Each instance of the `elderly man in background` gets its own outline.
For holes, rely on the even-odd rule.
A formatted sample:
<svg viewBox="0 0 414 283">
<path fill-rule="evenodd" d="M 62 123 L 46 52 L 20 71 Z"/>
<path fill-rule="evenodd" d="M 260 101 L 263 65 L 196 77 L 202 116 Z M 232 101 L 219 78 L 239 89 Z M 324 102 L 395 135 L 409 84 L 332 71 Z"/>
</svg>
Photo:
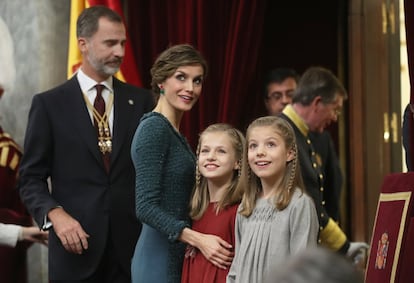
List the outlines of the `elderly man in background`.
<svg viewBox="0 0 414 283">
<path fill-rule="evenodd" d="M 327 183 L 326 180 L 332 174 L 327 171 L 323 162 L 325 160 L 322 147 L 319 139 L 315 139 L 314 135 L 322 133 L 332 122 L 336 122 L 342 108 L 344 100 L 347 99 L 347 92 L 342 84 L 331 71 L 321 67 L 310 67 L 305 72 L 300 79 L 292 99 L 292 103 L 284 108 L 281 117 L 289 122 L 294 129 L 297 141 L 301 171 L 304 182 L 307 192 L 311 195 L 314 200 L 318 214 L 320 227 L 319 243 L 331 249 L 347 256 L 356 262 L 365 254 L 368 244 L 361 242 L 350 242 L 346 235 L 337 222 L 337 218 L 338 210 L 330 207 L 334 202 L 338 202 L 339 195 L 332 199 L 329 198 L 327 192 L 333 188 L 326 187 Z M 335 203 L 335 207 L 339 207 Z"/>
</svg>

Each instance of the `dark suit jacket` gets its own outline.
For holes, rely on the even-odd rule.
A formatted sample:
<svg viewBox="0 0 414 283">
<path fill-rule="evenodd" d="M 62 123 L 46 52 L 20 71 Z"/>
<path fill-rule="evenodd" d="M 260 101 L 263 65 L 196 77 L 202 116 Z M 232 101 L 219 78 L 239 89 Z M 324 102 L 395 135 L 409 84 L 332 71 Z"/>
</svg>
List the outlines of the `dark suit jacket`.
<svg viewBox="0 0 414 283">
<path fill-rule="evenodd" d="M 126 84 L 114 78 L 113 84 L 114 92 L 114 117 L 112 139 L 111 168 L 108 175 L 105 170 L 101 154 L 98 148 L 96 131 L 90 118 L 76 75 L 62 85 L 33 97 L 24 144 L 24 152 L 21 163 L 19 187 L 21 198 L 39 225 L 43 224 L 44 218 L 50 209 L 60 205 L 73 217 L 79 221 L 85 231 L 90 235 L 88 249 L 81 256 L 66 252 L 52 228 L 49 237 L 49 276 L 51 280 L 76 280 L 88 277 L 97 268 L 108 240 L 112 241 L 119 261 L 126 271 L 130 273 L 130 263 L 141 227 L 135 216 L 135 172 L 130 155 L 131 142 L 137 126 L 142 115 L 151 110 L 154 105 L 153 98 L 149 92 Z M 51 185 L 49 194 L 48 177 L 50 177 Z"/>
<path fill-rule="evenodd" d="M 413 152 L 414 146 L 414 140 L 412 135 L 414 128 L 414 124 L 413 113 L 411 110 L 410 104 L 408 104 L 405 109 L 404 112 L 403 116 L 402 135 L 402 139 L 403 145 L 405 152 L 407 171 L 414 171 L 414 160 L 412 150 Z"/>
</svg>

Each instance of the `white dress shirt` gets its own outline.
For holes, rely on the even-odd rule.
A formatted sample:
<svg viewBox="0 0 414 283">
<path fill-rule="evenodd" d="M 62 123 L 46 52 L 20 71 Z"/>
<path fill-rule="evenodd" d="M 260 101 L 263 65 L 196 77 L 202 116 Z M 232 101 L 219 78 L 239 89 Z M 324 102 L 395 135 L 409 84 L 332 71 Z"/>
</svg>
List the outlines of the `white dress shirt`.
<svg viewBox="0 0 414 283">
<path fill-rule="evenodd" d="M 105 86 L 102 92 L 102 96 L 105 101 L 106 109 L 107 109 L 111 94 L 113 97 L 113 79 L 111 75 L 106 81 L 100 82 L 95 81 L 84 73 L 80 67 L 77 73 L 77 78 L 80 85 L 82 91 L 89 101 L 91 105 L 94 105 L 94 101 L 96 97 L 96 90 L 95 86 L 98 84 L 101 84 Z M 111 135 L 113 132 L 113 115 L 114 109 L 113 104 L 111 110 L 109 114 L 109 124 Z M 93 115 L 92 110 L 88 108 L 88 111 L 90 115 L 92 124 L 93 124 Z"/>
</svg>

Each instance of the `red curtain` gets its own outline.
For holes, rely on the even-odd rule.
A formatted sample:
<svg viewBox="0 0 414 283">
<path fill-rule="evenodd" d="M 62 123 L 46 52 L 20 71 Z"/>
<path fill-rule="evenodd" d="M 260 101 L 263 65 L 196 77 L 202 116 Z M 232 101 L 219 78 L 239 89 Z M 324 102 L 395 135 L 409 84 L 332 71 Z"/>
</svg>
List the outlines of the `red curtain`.
<svg viewBox="0 0 414 283">
<path fill-rule="evenodd" d="M 265 1 L 249 1 L 245 0 L 235 1 L 213 0 L 209 1 L 197 0 L 151 0 L 128 0 L 126 4 L 127 8 L 128 28 L 138 67 L 145 87 L 150 88 L 150 68 L 158 54 L 171 45 L 181 43 L 189 43 L 196 47 L 205 57 L 208 62 L 209 70 L 199 102 L 190 112 L 185 114 L 182 124 L 182 132 L 188 139 L 190 144 L 195 147 L 199 132 L 210 124 L 217 122 L 227 122 L 243 130 L 252 119 L 257 117 L 258 109 L 262 109 L 262 101 L 255 98 L 261 83 L 257 79 L 257 69 L 258 59 L 262 38 Z"/>
<path fill-rule="evenodd" d="M 409 70 L 410 84 L 411 88 L 410 93 L 410 104 L 414 107 L 414 1 L 410 0 L 404 0 L 405 21 L 406 27 L 406 34 L 407 50 Z M 407 157 L 409 160 L 409 164 L 414 165 L 414 124 L 413 115 L 409 115 L 408 120 L 408 148 L 409 146 L 408 153 L 409 153 Z"/>
</svg>

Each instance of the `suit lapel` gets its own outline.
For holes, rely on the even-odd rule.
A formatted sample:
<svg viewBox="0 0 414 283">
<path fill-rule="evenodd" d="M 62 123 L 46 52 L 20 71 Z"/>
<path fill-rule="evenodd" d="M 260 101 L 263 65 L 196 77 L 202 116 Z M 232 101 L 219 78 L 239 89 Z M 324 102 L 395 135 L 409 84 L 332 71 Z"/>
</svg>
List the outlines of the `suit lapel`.
<svg viewBox="0 0 414 283">
<path fill-rule="evenodd" d="M 74 76 L 64 85 L 63 92 L 67 99 L 66 98 L 68 109 L 78 109 L 70 116 L 73 122 L 78 131 L 76 134 L 82 139 L 83 139 L 92 155 L 94 156 L 104 169 L 102 157 L 97 144 L 97 139 L 95 127 L 92 123 L 86 104 L 84 100 L 82 92 L 76 76 Z"/>
<path fill-rule="evenodd" d="M 131 124 L 131 119 L 133 119 L 134 105 L 136 103 L 126 88 L 124 84 L 115 78 L 114 78 L 113 82 L 114 92 L 114 115 L 113 132 L 111 160 L 111 165 L 115 162 L 126 139 L 127 138 L 128 130 Z"/>
</svg>

